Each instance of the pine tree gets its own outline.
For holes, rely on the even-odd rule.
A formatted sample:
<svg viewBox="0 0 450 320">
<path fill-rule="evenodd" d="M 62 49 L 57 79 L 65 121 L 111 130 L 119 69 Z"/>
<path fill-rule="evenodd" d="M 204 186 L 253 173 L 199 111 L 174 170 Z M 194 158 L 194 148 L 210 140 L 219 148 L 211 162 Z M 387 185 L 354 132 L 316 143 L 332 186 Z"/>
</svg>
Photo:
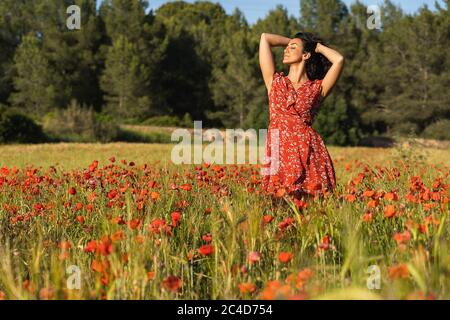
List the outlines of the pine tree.
<svg viewBox="0 0 450 320">
<path fill-rule="evenodd" d="M 138 0 L 107 0 L 102 3 L 99 12 L 102 21 L 106 32 L 106 40 L 104 45 L 101 49 L 102 60 L 111 60 L 111 55 L 118 54 L 116 48 L 113 54 L 110 47 L 120 39 L 126 38 L 128 42 L 133 44 L 133 53 L 136 65 L 139 65 L 139 82 L 134 82 L 133 87 L 133 93 L 130 93 L 134 100 L 140 102 L 133 110 L 139 113 L 133 115 L 129 112 L 129 116 L 137 120 L 142 120 L 149 116 L 167 112 L 166 106 L 164 104 L 164 92 L 160 82 L 161 73 L 163 72 L 162 58 L 167 46 L 167 41 L 164 41 L 165 33 L 164 26 L 154 17 L 153 12 L 147 13 L 145 12 L 148 6 L 148 1 Z M 105 92 L 106 96 L 116 96 L 117 92 Z M 133 75 L 133 71 L 130 70 L 130 78 L 137 77 L 137 75 Z M 111 73 L 111 70 L 105 70 L 106 74 Z M 115 68 L 109 64 L 106 68 Z"/>
<path fill-rule="evenodd" d="M 34 34 L 30 34 L 22 38 L 22 42 L 16 51 L 14 59 L 14 66 L 16 73 L 14 80 L 14 87 L 15 91 L 11 96 L 11 103 L 21 108 L 32 116 L 36 117 L 41 116 L 52 108 L 55 102 L 55 79 L 52 74 L 48 61 L 44 56 L 38 40 Z"/>
<path fill-rule="evenodd" d="M 317 0 L 301 0 L 300 3 L 300 21 L 302 28 L 312 30 L 316 30 L 318 24 L 317 17 L 318 13 L 317 12 Z"/>
<path fill-rule="evenodd" d="M 164 52 L 164 57 L 161 63 L 162 68 L 160 73 L 158 82 L 161 89 L 160 93 L 166 98 L 165 103 L 171 114 L 181 117 L 188 112 L 194 120 L 203 120 L 205 126 L 221 124 L 206 117 L 206 110 L 216 110 L 212 96 L 211 89 L 214 85 L 212 75 L 214 69 L 223 69 L 227 64 L 227 59 L 225 43 L 228 36 L 225 25 L 228 20 L 224 9 L 218 4 L 207 2 L 197 2 L 192 4 L 181 1 L 165 3 L 156 12 L 156 19 L 163 23 L 167 31 L 167 45 Z"/>
<path fill-rule="evenodd" d="M 230 47 L 228 47 L 228 64 L 225 70 L 215 69 L 213 75 L 214 85 L 212 89 L 214 101 L 216 105 L 223 106 L 224 110 L 208 113 L 208 116 L 213 119 L 220 119 L 224 125 L 228 127 L 237 126 L 240 128 L 246 128 L 253 127 L 260 113 L 265 96 L 264 91 L 260 91 L 260 85 L 254 75 L 254 67 L 252 59 L 253 55 L 249 46 L 249 31 L 245 29 L 236 32 L 229 36 L 230 42 Z"/>
<path fill-rule="evenodd" d="M 104 0 L 100 7 L 100 14 L 105 24 L 106 32 L 109 38 L 113 41 L 124 35 L 129 38 L 130 42 L 134 43 L 138 48 L 140 50 L 145 48 L 145 29 L 147 28 L 148 18 L 145 11 L 148 6 L 148 1 L 144 0 Z"/>
<path fill-rule="evenodd" d="M 119 118 L 131 119 L 132 118 L 139 118 L 145 111 L 148 101 L 148 97 L 141 92 L 143 78 L 147 77 L 145 66 L 142 65 L 138 56 L 136 45 L 132 43 L 124 36 L 119 36 L 110 48 L 106 58 L 105 69 L 101 78 L 101 85 L 102 89 L 106 94 L 105 98 L 107 102 L 107 111 Z"/>
<path fill-rule="evenodd" d="M 381 117 L 387 124 L 390 133 L 407 134 L 419 134 L 428 126 L 440 119 L 449 115 L 449 99 L 446 93 L 449 84 L 448 73 L 442 68 L 446 63 L 448 54 L 442 49 L 448 40 L 448 31 L 441 27 L 442 16 L 432 13 L 426 6 L 421 8 L 415 16 L 405 16 L 384 29 L 382 36 L 384 53 L 381 57 L 382 63 L 381 74 L 390 75 L 383 80 L 385 89 L 380 98 L 384 107 Z"/>
<path fill-rule="evenodd" d="M 0 103 L 7 103 L 10 95 L 13 89 L 14 61 L 13 59 L 15 51 L 19 45 L 22 37 L 32 31 L 33 15 L 33 4 L 26 0 L 2 0 L 0 3 L 0 85 Z"/>
<path fill-rule="evenodd" d="M 264 32 L 283 35 L 289 37 L 293 36 L 300 31 L 300 26 L 295 17 L 289 16 L 286 8 L 281 5 L 277 5 L 275 9 L 269 11 L 264 19 L 259 19 L 252 27 L 252 32 L 253 36 L 252 40 L 254 44 L 255 56 L 255 62 L 259 67 L 258 58 L 258 50 L 260 38 L 260 35 Z M 279 47 L 272 48 L 275 64 L 275 69 L 278 71 L 287 71 L 286 66 L 282 63 L 285 48 Z M 261 86 L 265 87 L 263 81 Z"/>
<path fill-rule="evenodd" d="M 96 0 L 78 0 L 74 3 L 81 8 L 81 30 L 68 30 L 66 23 L 68 16 L 66 10 L 75 1 L 55 1 L 37 0 L 32 2 L 34 14 L 32 26 L 34 31 L 40 36 L 42 43 L 42 52 L 47 60 L 55 78 L 55 85 L 56 99 L 55 108 L 65 108 L 73 98 L 82 104 L 93 105 L 99 110 L 102 102 L 98 82 L 98 62 L 96 57 L 102 35 L 98 20 L 96 16 Z"/>
</svg>

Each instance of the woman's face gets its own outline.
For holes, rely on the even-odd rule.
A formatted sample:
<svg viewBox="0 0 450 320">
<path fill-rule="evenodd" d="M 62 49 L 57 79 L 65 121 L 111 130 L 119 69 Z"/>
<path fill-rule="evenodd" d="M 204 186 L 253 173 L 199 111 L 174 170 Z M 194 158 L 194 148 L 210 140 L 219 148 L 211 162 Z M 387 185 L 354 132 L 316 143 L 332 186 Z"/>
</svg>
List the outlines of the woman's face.
<svg viewBox="0 0 450 320">
<path fill-rule="evenodd" d="M 310 54 L 308 53 L 303 52 L 303 44 L 301 39 L 297 38 L 292 38 L 289 43 L 284 50 L 284 53 L 283 64 L 287 64 L 300 63 L 305 60 L 309 58 Z"/>
</svg>

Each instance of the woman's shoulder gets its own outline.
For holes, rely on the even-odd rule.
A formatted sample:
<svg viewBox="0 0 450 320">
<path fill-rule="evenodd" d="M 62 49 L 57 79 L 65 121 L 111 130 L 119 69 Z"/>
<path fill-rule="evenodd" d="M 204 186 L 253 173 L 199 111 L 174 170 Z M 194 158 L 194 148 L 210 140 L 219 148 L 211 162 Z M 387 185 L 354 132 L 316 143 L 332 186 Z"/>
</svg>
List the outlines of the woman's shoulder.
<svg viewBox="0 0 450 320">
<path fill-rule="evenodd" d="M 284 72 L 282 71 L 275 71 L 274 75 L 272 76 L 275 78 L 279 78 L 284 77 Z"/>
</svg>

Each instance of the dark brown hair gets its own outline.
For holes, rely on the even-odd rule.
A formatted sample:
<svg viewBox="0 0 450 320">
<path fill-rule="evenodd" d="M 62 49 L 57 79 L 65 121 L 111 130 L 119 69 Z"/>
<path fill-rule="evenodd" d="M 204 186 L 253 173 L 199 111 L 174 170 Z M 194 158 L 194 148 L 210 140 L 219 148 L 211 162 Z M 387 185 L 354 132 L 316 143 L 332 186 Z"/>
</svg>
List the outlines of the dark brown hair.
<svg viewBox="0 0 450 320">
<path fill-rule="evenodd" d="M 325 45 L 324 41 L 318 37 L 314 34 L 309 32 L 299 32 L 292 38 L 297 38 L 302 40 L 304 52 L 308 52 L 311 53 L 311 57 L 306 61 L 306 69 L 307 75 L 310 80 L 323 79 L 331 66 L 330 62 L 325 56 L 320 53 L 316 53 L 315 50 L 318 42 Z"/>
</svg>

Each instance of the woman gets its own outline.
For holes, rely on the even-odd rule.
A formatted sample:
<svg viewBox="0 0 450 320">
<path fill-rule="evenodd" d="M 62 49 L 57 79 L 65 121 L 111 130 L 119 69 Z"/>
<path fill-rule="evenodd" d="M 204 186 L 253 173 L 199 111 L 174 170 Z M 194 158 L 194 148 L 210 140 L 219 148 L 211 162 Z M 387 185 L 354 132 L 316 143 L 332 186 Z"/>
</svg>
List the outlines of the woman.
<svg viewBox="0 0 450 320">
<path fill-rule="evenodd" d="M 261 34 L 259 50 L 259 61 L 264 81 L 268 91 L 270 119 L 265 153 L 266 159 L 263 165 L 263 190 L 281 197 L 286 193 L 299 199 L 307 195 L 316 195 L 331 191 L 336 187 L 336 178 L 333 163 L 326 147 L 321 137 L 311 126 L 321 102 L 327 97 L 339 78 L 344 65 L 344 57 L 338 52 L 324 45 L 322 41 L 310 33 L 299 32 L 291 39 L 283 36 L 266 33 Z M 291 65 L 287 76 L 282 72 L 275 71 L 275 66 L 271 50 L 275 46 L 285 46 L 283 63 Z"/>
</svg>

